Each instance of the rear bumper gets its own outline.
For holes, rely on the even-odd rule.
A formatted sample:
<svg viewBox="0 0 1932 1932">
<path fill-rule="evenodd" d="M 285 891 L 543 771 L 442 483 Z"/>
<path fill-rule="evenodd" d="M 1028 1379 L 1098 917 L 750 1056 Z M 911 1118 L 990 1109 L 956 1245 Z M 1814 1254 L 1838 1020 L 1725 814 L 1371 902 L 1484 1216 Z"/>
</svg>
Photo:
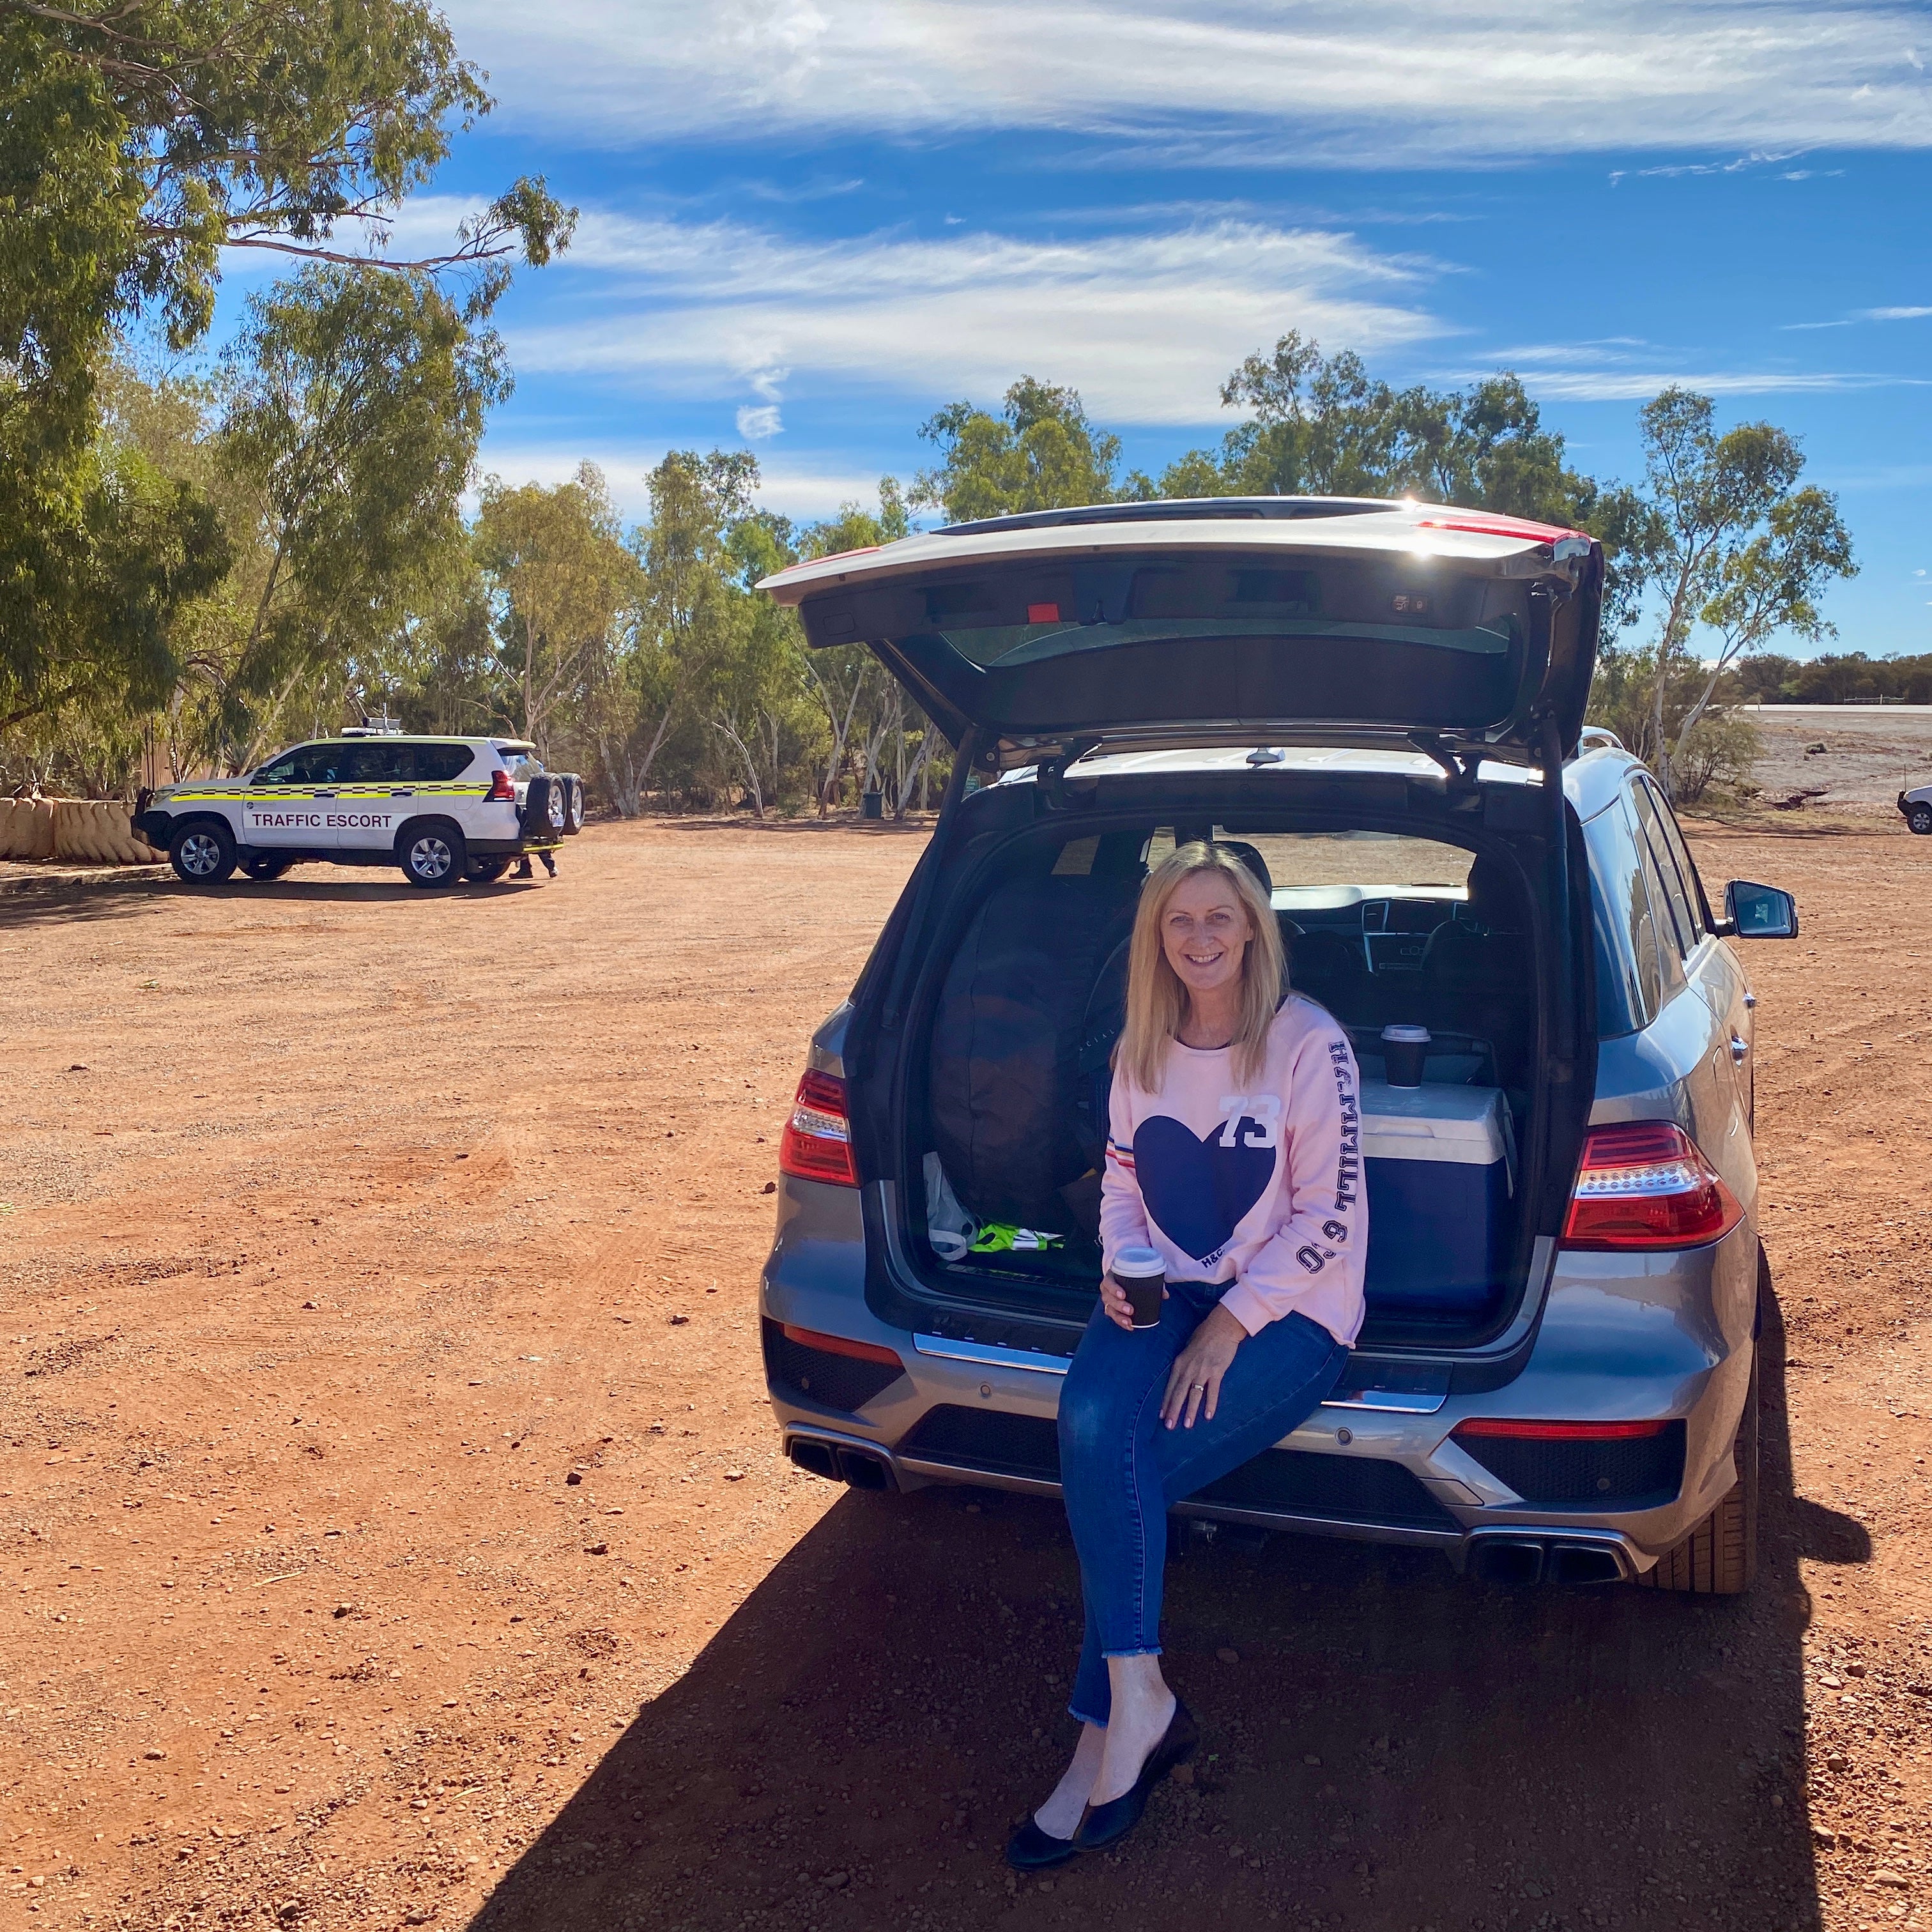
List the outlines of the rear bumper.
<svg viewBox="0 0 1932 1932">
<path fill-rule="evenodd" d="M 1268 1506 L 1238 1504 L 1194 1498 L 1178 1504 L 1174 1513 L 1182 1516 L 1299 1533 L 1439 1550 L 1459 1570 L 1497 1581 L 1588 1582 L 1634 1580 L 1656 1558 L 1620 1529 L 1584 1526 L 1566 1520 L 1442 1530 Z M 896 1453 L 866 1436 L 798 1418 L 784 1425 L 782 1447 L 788 1460 L 812 1473 L 864 1489 L 906 1492 L 935 1483 L 960 1483 L 1045 1497 L 1060 1495 L 1057 1481 Z"/>
<path fill-rule="evenodd" d="M 1559 1254 L 1522 1370 L 1501 1387 L 1422 1396 L 1330 1402 L 1237 1476 L 1180 1506 L 1180 1514 L 1310 1533 L 1438 1549 L 1458 1565 L 1516 1569 L 1638 1575 L 1706 1516 L 1736 1480 L 1731 1448 L 1749 1382 L 1756 1287 L 1756 1233 L 1749 1220 L 1714 1246 L 1658 1256 Z M 893 1348 L 904 1370 L 850 1410 L 828 1407 L 782 1376 L 767 1377 L 775 1413 L 786 1445 L 828 1444 L 836 1474 L 844 1456 L 874 1458 L 891 1487 L 961 1481 L 1048 1496 L 1058 1493 L 1054 1424 L 1066 1359 L 962 1343 L 888 1328 L 863 1299 L 864 1241 L 826 1238 L 856 1206 L 849 1191 L 788 1180 L 778 1244 L 765 1271 L 760 1298 L 767 1320 Z M 1477 1417 L 1567 1420 L 1666 1419 L 1683 1456 L 1670 1490 L 1590 1505 L 1567 1493 L 1558 1504 L 1520 1494 L 1452 1438 L 1459 1423 Z"/>
</svg>

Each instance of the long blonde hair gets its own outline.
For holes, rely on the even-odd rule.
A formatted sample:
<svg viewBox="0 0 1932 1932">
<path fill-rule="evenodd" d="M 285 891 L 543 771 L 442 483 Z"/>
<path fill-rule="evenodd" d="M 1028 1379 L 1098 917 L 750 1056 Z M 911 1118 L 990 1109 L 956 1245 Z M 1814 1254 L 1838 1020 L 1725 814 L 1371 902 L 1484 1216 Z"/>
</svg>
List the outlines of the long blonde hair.
<svg viewBox="0 0 1932 1932">
<path fill-rule="evenodd" d="M 1259 1076 L 1265 1060 L 1269 1030 L 1284 991 L 1286 962 L 1282 938 L 1268 895 L 1254 873 L 1234 852 L 1197 841 L 1177 848 L 1150 869 L 1142 888 L 1130 941 L 1124 1029 L 1114 1050 L 1114 1064 L 1146 1094 L 1160 1091 L 1170 1047 L 1185 1019 L 1189 995 L 1164 954 L 1162 926 L 1169 901 L 1185 879 L 1202 872 L 1224 874 L 1250 918 L 1252 932 L 1243 957 L 1241 1006 L 1233 1043 L 1235 1078 L 1244 1084 Z"/>
</svg>

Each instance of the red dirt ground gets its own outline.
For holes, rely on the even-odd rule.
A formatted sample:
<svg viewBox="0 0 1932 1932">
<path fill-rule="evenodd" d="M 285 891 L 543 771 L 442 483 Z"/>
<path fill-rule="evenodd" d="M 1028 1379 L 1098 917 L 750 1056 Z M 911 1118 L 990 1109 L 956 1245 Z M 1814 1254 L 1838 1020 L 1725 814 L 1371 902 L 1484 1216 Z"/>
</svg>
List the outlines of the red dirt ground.
<svg viewBox="0 0 1932 1932">
<path fill-rule="evenodd" d="M 958 1490 L 890 1499 L 838 1491 L 782 1464 L 762 1394 L 754 1308 L 778 1134 L 810 1028 L 844 992 L 922 846 L 920 832 L 659 823 L 595 828 L 567 848 L 561 880 L 430 898 L 380 875 L 318 868 L 200 897 L 148 877 L 0 896 L 0 995 L 13 1090 L 0 1148 L 0 1926 L 604 1928 L 1164 1927 L 1187 1920 L 1406 1931 L 1697 1925 L 1842 1931 L 1932 1918 L 1932 1575 L 1928 1575 L 1925 1272 L 1932 848 L 1898 832 L 1694 836 L 1708 878 L 1762 877 L 1798 892 L 1804 936 L 1748 951 L 1760 995 L 1763 1219 L 1784 1321 L 1770 1335 L 1764 1575 L 1746 1600 L 1479 1589 L 1430 1556 L 1295 1539 L 1188 1549 L 1169 1589 L 1171 1668 L 1208 1733 L 1192 1784 L 1166 1790 L 1127 1847 L 1031 1882 L 1010 1878 L 998 1848 L 1071 1742 L 1060 1707 L 1077 1632 L 1077 1581 L 1058 1506 Z"/>
</svg>

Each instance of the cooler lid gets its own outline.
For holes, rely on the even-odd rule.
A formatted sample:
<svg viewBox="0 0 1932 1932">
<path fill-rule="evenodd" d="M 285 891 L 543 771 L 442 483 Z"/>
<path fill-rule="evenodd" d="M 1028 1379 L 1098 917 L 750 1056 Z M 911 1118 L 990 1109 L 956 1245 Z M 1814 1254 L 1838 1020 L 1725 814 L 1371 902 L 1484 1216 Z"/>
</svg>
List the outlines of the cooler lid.
<svg viewBox="0 0 1932 1932">
<path fill-rule="evenodd" d="M 1428 1082 L 1415 1088 L 1394 1088 L 1384 1081 L 1366 1079 L 1360 1086 L 1364 1157 L 1486 1166 L 1512 1159 L 1513 1141 L 1507 1098 L 1500 1089 Z"/>
</svg>

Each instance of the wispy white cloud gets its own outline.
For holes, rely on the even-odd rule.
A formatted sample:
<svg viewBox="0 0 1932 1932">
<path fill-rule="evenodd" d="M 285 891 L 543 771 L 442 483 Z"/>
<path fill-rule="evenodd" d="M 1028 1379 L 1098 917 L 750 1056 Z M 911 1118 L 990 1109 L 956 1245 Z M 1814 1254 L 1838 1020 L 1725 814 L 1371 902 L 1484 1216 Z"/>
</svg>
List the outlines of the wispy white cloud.
<svg viewBox="0 0 1932 1932">
<path fill-rule="evenodd" d="M 1677 386 L 1708 394 L 1732 396 L 1854 392 L 1895 386 L 1932 387 L 1932 380 L 1864 372 L 1798 372 L 1781 370 L 1703 371 L 1654 368 L 1582 368 L 1526 370 L 1522 380 L 1534 394 L 1546 400 L 1583 401 L 1647 400 L 1667 387 Z M 1470 377 L 1486 371 L 1470 370 Z"/>
<path fill-rule="evenodd" d="M 1854 311 L 1851 315 L 1835 320 L 1781 325 L 1788 332 L 1804 332 L 1850 327 L 1861 322 L 1908 320 L 1932 316 L 1932 305 L 1903 305 L 1874 308 Z"/>
<path fill-rule="evenodd" d="M 734 222 L 686 224 L 589 212 L 564 271 L 541 291 L 548 316 L 512 333 L 512 358 L 520 372 L 632 380 L 657 393 L 752 399 L 775 412 L 755 419 L 775 432 L 782 394 L 859 388 L 929 398 L 970 394 L 990 401 L 1022 369 L 1075 385 L 1102 418 L 1131 423 L 1196 423 L 1213 417 L 1218 385 L 1241 356 L 1289 328 L 1370 352 L 1443 332 L 1416 296 L 1439 266 L 1420 256 L 1377 253 L 1347 234 L 1222 219 L 1157 232 L 1042 241 L 968 231 L 934 239 L 892 233 L 837 242 L 798 241 Z"/>
<path fill-rule="evenodd" d="M 484 443 L 479 463 L 479 475 L 499 476 L 512 486 L 532 482 L 553 488 L 574 477 L 581 462 L 592 460 L 604 474 L 614 504 L 628 521 L 646 521 L 650 504 L 646 478 L 666 454 L 666 447 L 656 443 L 586 447 L 574 440 L 567 446 L 516 441 L 492 436 Z M 831 517 L 846 502 L 873 503 L 877 502 L 879 476 L 854 469 L 761 458 L 758 500 L 762 506 L 802 521 Z"/>
<path fill-rule="evenodd" d="M 1017 128 L 1109 135 L 1174 161 L 1310 159 L 1380 166 L 1613 149 L 1769 150 L 1932 146 L 1932 101 L 1912 40 L 1924 14 L 1896 0 L 1467 0 L 1451 8 L 1424 0 L 574 0 L 568 8 L 531 8 L 522 0 L 453 0 L 448 8 L 464 47 L 493 70 L 508 122 L 619 146 L 675 137 L 842 133 L 876 136 Z"/>
</svg>

